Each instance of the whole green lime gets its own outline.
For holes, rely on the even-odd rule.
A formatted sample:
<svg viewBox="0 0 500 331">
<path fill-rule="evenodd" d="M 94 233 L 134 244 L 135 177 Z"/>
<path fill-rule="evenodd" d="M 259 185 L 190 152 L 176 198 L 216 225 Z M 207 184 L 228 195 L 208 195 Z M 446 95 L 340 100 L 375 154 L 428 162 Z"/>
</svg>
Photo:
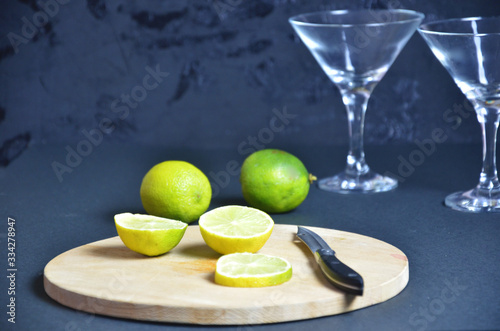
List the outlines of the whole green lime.
<svg viewBox="0 0 500 331">
<path fill-rule="evenodd" d="M 183 221 L 186 223 L 190 223 L 196 220 L 208 209 L 211 199 L 212 192 L 209 180 L 202 171 L 193 165 L 184 161 L 171 160 L 157 164 L 148 171 L 144 177 L 140 189 L 140 194 L 143 206 L 148 214 L 160 217 Z"/>
<path fill-rule="evenodd" d="M 245 159 L 241 169 L 240 181 L 244 198 L 248 204 L 254 207 L 270 213 L 282 213 L 287 212 L 296 208 L 304 201 L 308 194 L 311 182 L 316 179 L 313 175 L 310 175 L 303 163 L 295 156 L 287 152 L 276 149 L 264 149 L 253 153 Z"/>
</svg>

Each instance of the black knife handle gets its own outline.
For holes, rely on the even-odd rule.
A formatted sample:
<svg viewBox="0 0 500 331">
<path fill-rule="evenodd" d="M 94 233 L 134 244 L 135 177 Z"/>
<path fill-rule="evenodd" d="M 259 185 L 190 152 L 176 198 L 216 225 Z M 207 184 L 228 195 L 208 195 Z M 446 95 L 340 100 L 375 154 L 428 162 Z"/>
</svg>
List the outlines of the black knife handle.
<svg viewBox="0 0 500 331">
<path fill-rule="evenodd" d="M 364 286 L 363 279 L 358 273 L 340 261 L 332 250 L 324 249 L 320 249 L 316 251 L 317 257 L 317 261 L 326 278 L 335 285 L 350 293 L 358 295 L 362 295 Z"/>
</svg>

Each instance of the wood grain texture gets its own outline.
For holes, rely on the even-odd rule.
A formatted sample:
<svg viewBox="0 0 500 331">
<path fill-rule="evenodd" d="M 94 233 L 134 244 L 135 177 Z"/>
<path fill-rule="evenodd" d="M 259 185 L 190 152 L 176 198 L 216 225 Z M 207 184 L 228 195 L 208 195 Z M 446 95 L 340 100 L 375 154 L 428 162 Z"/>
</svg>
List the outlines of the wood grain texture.
<svg viewBox="0 0 500 331">
<path fill-rule="evenodd" d="M 339 259 L 363 275 L 365 286 L 364 295 L 360 297 L 347 294 L 337 289 L 325 280 L 307 247 L 296 238 L 297 226 L 276 224 L 270 239 L 259 252 L 285 258 L 292 264 L 293 275 L 291 280 L 281 285 L 262 288 L 232 288 L 219 285 L 214 282 L 215 263 L 220 255 L 209 248 L 203 241 L 198 226 L 189 226 L 179 245 L 167 254 L 157 257 L 145 257 L 126 248 L 118 237 L 109 238 L 72 249 L 56 257 L 46 265 L 44 272 L 44 287 L 49 296 L 63 305 L 91 313 L 141 320 L 201 324 L 261 324 L 305 319 L 347 312 L 383 302 L 393 297 L 403 290 L 409 280 L 409 265 L 405 254 L 395 247 L 379 240 L 357 234 L 315 227 L 307 227 L 322 236 L 336 252 Z"/>
</svg>

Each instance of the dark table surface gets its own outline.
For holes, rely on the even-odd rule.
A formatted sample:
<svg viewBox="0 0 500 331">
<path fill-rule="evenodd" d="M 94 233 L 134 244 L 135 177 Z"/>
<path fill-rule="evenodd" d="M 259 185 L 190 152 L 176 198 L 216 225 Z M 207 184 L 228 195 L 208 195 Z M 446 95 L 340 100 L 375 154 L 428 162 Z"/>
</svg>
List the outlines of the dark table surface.
<svg viewBox="0 0 500 331">
<path fill-rule="evenodd" d="M 476 186 L 481 166 L 481 145 L 441 145 L 423 154 L 416 145 L 366 147 L 367 159 L 374 171 L 393 173 L 401 178 L 400 186 L 395 191 L 371 195 L 339 195 L 321 191 L 313 185 L 305 202 L 291 213 L 272 215 L 276 223 L 318 226 L 353 232 L 377 238 L 398 247 L 408 256 L 410 264 L 410 281 L 400 294 L 384 303 L 340 315 L 279 324 L 223 327 L 229 329 L 247 330 L 270 329 L 279 330 L 326 329 L 355 330 L 473 330 L 500 329 L 500 215 L 460 213 L 443 206 L 443 199 L 448 193 Z M 143 330 L 211 328 L 200 326 L 144 322 L 87 314 L 60 305 L 45 294 L 43 286 L 43 269 L 48 262 L 59 254 L 78 246 L 117 235 L 113 220 L 114 214 L 121 212 L 143 212 L 139 195 L 139 187 L 143 176 L 152 165 L 168 159 L 187 160 L 202 169 L 217 187 L 210 208 L 228 204 L 244 204 L 237 176 L 223 176 L 226 166 L 231 161 L 241 164 L 245 157 L 236 150 L 192 150 L 161 147 L 103 143 L 95 147 L 80 160 L 74 159 L 70 171 L 63 173 L 60 182 L 52 167 L 53 162 L 66 163 L 67 147 L 76 148 L 76 144 L 49 146 L 32 146 L 5 168 L 0 168 L 1 234 L 3 275 L 0 282 L 1 313 L 0 330 Z M 331 146 L 293 146 L 286 149 L 302 159 L 309 170 L 320 178 L 342 170 L 347 148 Z M 9 217 L 15 220 L 16 258 L 15 295 L 8 295 L 7 235 Z M 15 325 L 6 321 L 10 297 L 16 297 Z"/>
</svg>

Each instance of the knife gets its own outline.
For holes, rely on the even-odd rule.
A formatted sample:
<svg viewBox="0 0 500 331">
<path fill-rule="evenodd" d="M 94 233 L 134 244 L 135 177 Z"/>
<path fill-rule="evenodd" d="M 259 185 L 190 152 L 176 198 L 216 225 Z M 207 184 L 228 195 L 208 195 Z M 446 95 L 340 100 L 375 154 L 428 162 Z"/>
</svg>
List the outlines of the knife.
<svg viewBox="0 0 500 331">
<path fill-rule="evenodd" d="M 325 241 L 318 235 L 314 232 L 305 228 L 298 226 L 297 236 L 301 241 L 305 243 L 314 255 L 317 263 L 318 263 L 323 274 L 332 284 L 346 292 L 357 295 L 363 295 L 364 284 L 363 279 L 358 273 L 340 261 L 335 255 L 335 253 Z"/>
</svg>

